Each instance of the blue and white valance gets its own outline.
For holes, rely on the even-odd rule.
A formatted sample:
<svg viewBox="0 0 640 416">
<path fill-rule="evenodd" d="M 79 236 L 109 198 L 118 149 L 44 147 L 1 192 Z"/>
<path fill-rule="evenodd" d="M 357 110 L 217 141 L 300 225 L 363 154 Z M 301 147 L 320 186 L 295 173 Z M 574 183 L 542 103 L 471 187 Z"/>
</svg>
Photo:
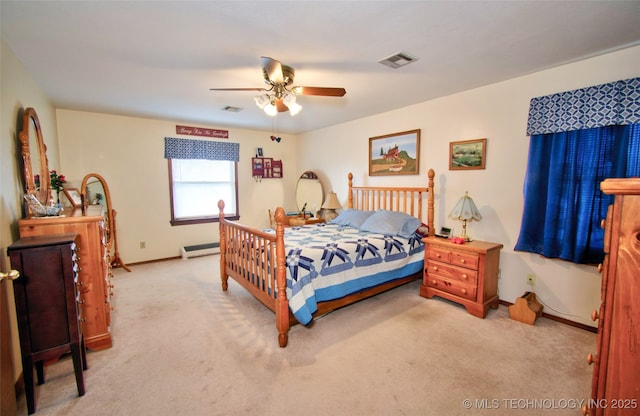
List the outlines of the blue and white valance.
<svg viewBox="0 0 640 416">
<path fill-rule="evenodd" d="M 197 159 L 216 160 L 239 161 L 239 143 L 203 140 L 174 138 L 165 137 L 165 159 Z"/>
<path fill-rule="evenodd" d="M 555 133 L 616 125 L 624 125 L 640 123 L 640 78 L 629 79 L 546 96 L 533 98 L 530 104 L 527 132 L 529 136 L 542 134 Z"/>
</svg>

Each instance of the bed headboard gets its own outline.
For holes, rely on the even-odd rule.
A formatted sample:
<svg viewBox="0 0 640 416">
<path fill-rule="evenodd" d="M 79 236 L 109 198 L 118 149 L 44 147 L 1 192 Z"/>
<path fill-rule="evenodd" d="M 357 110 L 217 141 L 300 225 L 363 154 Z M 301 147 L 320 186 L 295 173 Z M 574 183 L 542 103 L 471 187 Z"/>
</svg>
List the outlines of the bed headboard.
<svg viewBox="0 0 640 416">
<path fill-rule="evenodd" d="M 429 169 L 428 174 L 428 187 L 377 187 L 353 186 L 353 173 L 348 173 L 348 207 L 353 209 L 370 210 L 382 209 L 403 212 L 419 219 L 429 227 L 429 236 L 435 235 L 434 220 L 434 181 L 435 173 L 433 169 Z M 427 222 L 423 218 L 423 194 L 427 194 Z"/>
</svg>

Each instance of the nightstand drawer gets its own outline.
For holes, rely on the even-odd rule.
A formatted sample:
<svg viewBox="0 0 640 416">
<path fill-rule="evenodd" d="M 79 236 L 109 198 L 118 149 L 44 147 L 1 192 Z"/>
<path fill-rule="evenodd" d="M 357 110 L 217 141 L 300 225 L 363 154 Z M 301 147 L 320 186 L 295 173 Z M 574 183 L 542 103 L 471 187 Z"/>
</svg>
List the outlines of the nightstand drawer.
<svg viewBox="0 0 640 416">
<path fill-rule="evenodd" d="M 454 266 L 449 264 L 431 260 L 427 260 L 425 271 L 427 272 L 429 276 L 436 275 L 446 278 L 456 280 L 473 285 L 477 285 L 478 271 Z"/>
<path fill-rule="evenodd" d="M 430 275 L 427 280 L 427 285 L 432 288 L 446 292 L 459 297 L 474 301 L 476 300 L 477 286 L 467 285 L 457 281 L 454 281 L 439 277 Z"/>
<path fill-rule="evenodd" d="M 451 253 L 450 262 L 451 264 L 475 270 L 478 270 L 479 261 L 479 257 L 477 254 L 471 253 L 452 251 Z"/>
<path fill-rule="evenodd" d="M 426 256 L 431 259 L 437 260 L 443 262 L 450 263 L 450 258 L 451 250 L 437 246 L 431 245 L 427 247 Z"/>
<path fill-rule="evenodd" d="M 427 257 L 436 260 L 454 265 L 461 266 L 469 269 L 478 270 L 479 262 L 479 256 L 475 253 L 454 250 L 449 248 L 435 245 L 431 245 L 426 249 L 428 250 Z"/>
</svg>

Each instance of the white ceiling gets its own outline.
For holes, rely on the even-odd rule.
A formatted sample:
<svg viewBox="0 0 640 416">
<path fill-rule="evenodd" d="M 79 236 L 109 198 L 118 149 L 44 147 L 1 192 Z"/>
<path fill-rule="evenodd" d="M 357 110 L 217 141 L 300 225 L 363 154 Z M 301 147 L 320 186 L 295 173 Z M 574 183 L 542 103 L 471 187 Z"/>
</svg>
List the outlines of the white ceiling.
<svg viewBox="0 0 640 416">
<path fill-rule="evenodd" d="M 281 133 L 300 133 L 395 109 L 634 45 L 640 44 L 640 1 L 214 1 L 0 1 L 2 38 L 53 102 L 55 107 L 172 120 L 199 125 L 275 130 Z M 208 88 L 245 87 L 264 87 L 259 57 L 270 56 L 296 69 L 295 85 L 310 86 L 344 87 L 348 93 L 342 98 L 302 96 L 297 99 L 304 109 L 296 117 L 283 112 L 274 120 L 254 105 L 255 92 L 212 92 Z M 419 59 L 400 70 L 383 66 L 377 62 L 401 50 Z M 237 114 L 221 110 L 225 105 L 243 108 Z"/>
</svg>

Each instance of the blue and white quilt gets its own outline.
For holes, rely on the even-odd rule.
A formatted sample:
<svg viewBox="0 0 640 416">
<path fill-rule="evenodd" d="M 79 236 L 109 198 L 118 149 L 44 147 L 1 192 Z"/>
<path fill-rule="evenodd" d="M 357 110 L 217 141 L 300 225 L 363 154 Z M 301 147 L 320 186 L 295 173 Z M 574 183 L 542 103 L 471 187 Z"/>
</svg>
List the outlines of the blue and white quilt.
<svg viewBox="0 0 640 416">
<path fill-rule="evenodd" d="M 317 302 L 337 299 L 364 289 L 420 272 L 423 268 L 424 254 L 424 246 L 421 235 L 415 234 L 410 238 L 365 232 L 350 226 L 323 223 L 296 227 L 285 228 L 285 248 L 287 268 L 287 293 L 290 309 L 299 322 L 306 325 L 312 320 L 312 314 L 317 311 Z"/>
</svg>

